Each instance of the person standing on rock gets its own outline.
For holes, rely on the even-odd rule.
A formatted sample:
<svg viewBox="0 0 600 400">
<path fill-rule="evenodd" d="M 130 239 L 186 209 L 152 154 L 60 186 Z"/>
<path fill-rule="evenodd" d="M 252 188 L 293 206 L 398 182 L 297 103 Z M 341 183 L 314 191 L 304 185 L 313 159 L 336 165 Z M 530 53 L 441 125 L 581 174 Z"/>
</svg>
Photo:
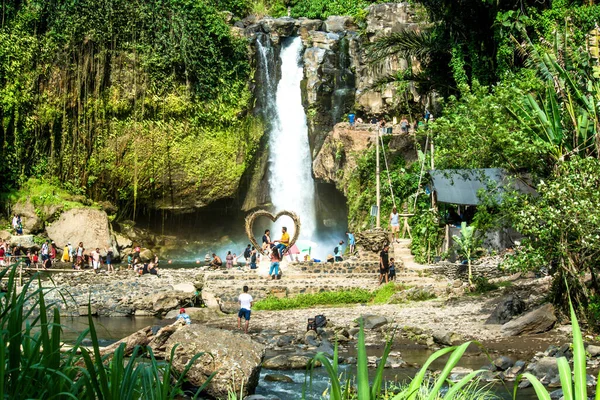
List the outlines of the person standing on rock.
<svg viewBox="0 0 600 400">
<path fill-rule="evenodd" d="M 50 249 L 49 248 L 51 262 L 54 263 L 56 259 L 57 251 L 56 245 L 54 241 L 51 242 Z"/>
<path fill-rule="evenodd" d="M 63 253 L 61 259 L 63 262 L 68 263 L 70 260 L 70 254 L 69 245 L 66 245 L 63 249 Z"/>
<path fill-rule="evenodd" d="M 95 273 L 97 273 L 100 267 L 100 252 L 99 248 L 97 248 L 93 251 L 92 251 L 90 255 L 92 260 L 92 267 Z"/>
<path fill-rule="evenodd" d="M 83 246 L 83 242 L 79 242 L 79 244 L 76 250 L 76 264 L 79 270 L 80 269 L 83 267 L 84 259 L 84 252 L 85 250 Z"/>
<path fill-rule="evenodd" d="M 257 269 L 257 262 L 258 252 L 254 246 L 253 245 L 251 249 L 250 262 L 250 269 L 255 270 L 253 269 Z"/>
<path fill-rule="evenodd" d="M 231 252 L 232 251 L 228 251 L 227 255 L 226 256 L 226 265 L 227 269 L 232 269 L 233 267 L 233 256 Z"/>
<path fill-rule="evenodd" d="M 399 220 L 399 214 L 396 207 L 393 207 L 392 213 L 390 215 L 390 219 L 389 221 L 391 229 L 392 235 L 392 240 L 395 241 L 400 238 L 399 237 L 400 233 Z"/>
<path fill-rule="evenodd" d="M 389 265 L 389 255 L 388 253 L 389 249 L 389 245 L 385 245 L 383 249 L 380 254 L 380 260 L 379 264 L 380 270 L 379 284 L 381 285 L 384 281 L 385 279 L 385 283 L 388 283 Z"/>
<path fill-rule="evenodd" d="M 244 258 L 247 266 L 250 264 L 251 252 L 251 244 L 248 244 L 243 253 Z"/>
<path fill-rule="evenodd" d="M 48 240 L 46 240 L 43 244 L 41 250 L 41 255 L 42 261 L 44 264 L 46 260 L 49 259 L 49 245 L 50 241 Z"/>
<path fill-rule="evenodd" d="M 353 255 L 355 251 L 355 244 L 356 242 L 354 234 L 348 231 L 347 230 L 346 234 L 348 238 L 348 242 L 349 250 L 350 254 Z"/>
<path fill-rule="evenodd" d="M 353 130 L 355 129 L 355 115 L 354 113 L 350 113 L 349 115 L 348 113 L 348 118 L 350 129 Z"/>
<path fill-rule="evenodd" d="M 109 247 L 105 248 L 106 256 L 106 261 L 107 271 L 110 272 L 114 272 L 114 268 L 112 264 L 113 253 L 112 248 L 112 247 L 108 246 Z"/>
<path fill-rule="evenodd" d="M 251 312 L 251 308 L 253 304 L 253 300 L 252 296 L 248 292 L 248 286 L 243 286 L 243 293 L 239 295 L 240 309 L 238 313 L 238 329 L 242 329 L 241 325 L 242 317 L 245 319 L 244 331 L 247 335 L 248 329 Z"/>
<path fill-rule="evenodd" d="M 279 270 L 280 262 L 277 252 L 273 252 L 271 255 L 271 263 L 269 271 L 269 277 L 270 275 L 272 280 L 275 280 L 279 274 Z"/>
</svg>

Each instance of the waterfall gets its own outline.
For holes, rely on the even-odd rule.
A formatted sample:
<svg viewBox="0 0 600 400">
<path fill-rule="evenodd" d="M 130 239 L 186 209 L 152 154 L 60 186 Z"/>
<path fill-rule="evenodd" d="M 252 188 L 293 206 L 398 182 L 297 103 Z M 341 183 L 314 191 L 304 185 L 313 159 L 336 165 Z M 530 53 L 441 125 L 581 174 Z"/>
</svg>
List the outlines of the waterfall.
<svg viewBox="0 0 600 400">
<path fill-rule="evenodd" d="M 294 211 L 299 215 L 302 225 L 300 238 L 314 240 L 316 227 L 315 187 L 312 175 L 312 159 L 309 146 L 307 121 L 301 98 L 301 82 L 303 78 L 303 68 L 301 61 L 303 46 L 300 36 L 284 40 L 280 54 L 281 76 L 275 93 L 271 89 L 271 102 L 274 96 L 273 117 L 269 134 L 269 176 L 270 196 L 275 211 L 286 210 Z M 278 228 L 274 228 L 273 236 L 278 238 L 279 232 Z M 259 43 L 259 52 L 266 49 Z M 267 70 L 266 75 L 272 76 Z"/>
</svg>

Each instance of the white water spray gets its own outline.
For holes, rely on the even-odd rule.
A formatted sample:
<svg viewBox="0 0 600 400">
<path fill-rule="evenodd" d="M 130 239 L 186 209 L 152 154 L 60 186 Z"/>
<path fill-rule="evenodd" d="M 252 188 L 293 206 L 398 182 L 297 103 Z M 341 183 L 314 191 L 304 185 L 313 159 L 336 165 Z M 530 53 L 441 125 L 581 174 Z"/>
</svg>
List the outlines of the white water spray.
<svg viewBox="0 0 600 400">
<path fill-rule="evenodd" d="M 281 78 L 277 87 L 275 102 L 275 115 L 269 138 L 269 149 L 270 195 L 275 211 L 288 210 L 296 212 L 300 218 L 302 226 L 299 238 L 314 240 L 316 227 L 315 188 L 312 172 L 312 161 L 308 139 L 308 130 L 305 111 L 302 105 L 300 82 L 303 78 L 303 67 L 300 62 L 303 47 L 301 37 L 296 37 L 282 47 L 280 54 L 281 68 Z M 278 238 L 279 228 L 283 223 L 278 223 L 274 229 L 273 236 Z"/>
</svg>

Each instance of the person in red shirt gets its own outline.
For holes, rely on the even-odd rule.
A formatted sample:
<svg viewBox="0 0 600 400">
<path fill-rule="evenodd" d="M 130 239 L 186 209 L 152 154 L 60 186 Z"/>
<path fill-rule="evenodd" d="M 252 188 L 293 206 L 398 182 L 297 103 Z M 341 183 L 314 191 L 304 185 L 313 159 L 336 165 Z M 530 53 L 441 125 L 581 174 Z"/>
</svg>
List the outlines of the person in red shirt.
<svg viewBox="0 0 600 400">
<path fill-rule="evenodd" d="M 56 258 L 57 252 L 56 244 L 53 240 L 50 247 L 50 259 L 52 263 L 54 263 Z"/>
</svg>

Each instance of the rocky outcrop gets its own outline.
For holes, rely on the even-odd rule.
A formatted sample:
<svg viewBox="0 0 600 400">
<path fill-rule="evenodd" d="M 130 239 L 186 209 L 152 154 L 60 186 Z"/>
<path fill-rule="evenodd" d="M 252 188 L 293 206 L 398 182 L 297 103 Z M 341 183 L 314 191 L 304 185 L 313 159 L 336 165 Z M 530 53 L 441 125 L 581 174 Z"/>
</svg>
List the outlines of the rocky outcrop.
<svg viewBox="0 0 600 400">
<path fill-rule="evenodd" d="M 557 320 L 555 314 L 554 315 L 555 309 L 551 304 L 548 303 L 525 314 L 518 318 L 503 325 L 501 329 L 503 334 L 506 336 L 515 336 L 527 334 L 533 334 L 545 332 L 552 328 Z"/>
<path fill-rule="evenodd" d="M 216 398 L 227 398 L 229 392 L 240 393 L 242 390 L 242 397 L 252 393 L 257 385 L 262 361 L 265 353 L 265 347 L 246 335 L 236 334 L 229 331 L 191 324 L 178 330 L 169 337 L 165 347 L 165 353 L 170 359 L 171 349 L 176 346 L 175 354 L 172 360 L 173 368 L 181 374 L 196 354 L 202 354 L 193 364 L 187 373 L 186 378 L 192 385 L 201 386 L 211 374 L 215 373 L 206 390 L 207 393 Z"/>
<path fill-rule="evenodd" d="M 525 309 L 525 304 L 523 300 L 516 294 L 510 294 L 503 297 L 498 301 L 498 305 L 496 307 L 492 312 L 490 316 L 486 321 L 486 324 L 502 324 L 506 323 L 511 320 L 515 316 L 521 314 Z"/>
<path fill-rule="evenodd" d="M 118 247 L 111 228 L 106 212 L 91 208 L 75 208 L 62 213 L 58 220 L 48 226 L 46 230 L 48 237 L 52 240 L 60 247 L 64 246 L 69 242 L 75 246 L 78 242 L 83 242 L 85 249 L 93 249 L 97 248 L 104 249 L 108 247 L 112 248 L 115 256 L 119 257 Z"/>
<path fill-rule="evenodd" d="M 372 229 L 370 230 L 363 231 L 355 234 L 356 238 L 357 247 L 360 253 L 362 251 L 369 253 L 378 253 L 382 250 L 384 246 L 389 244 L 389 236 L 388 232 L 382 229 Z"/>
</svg>

